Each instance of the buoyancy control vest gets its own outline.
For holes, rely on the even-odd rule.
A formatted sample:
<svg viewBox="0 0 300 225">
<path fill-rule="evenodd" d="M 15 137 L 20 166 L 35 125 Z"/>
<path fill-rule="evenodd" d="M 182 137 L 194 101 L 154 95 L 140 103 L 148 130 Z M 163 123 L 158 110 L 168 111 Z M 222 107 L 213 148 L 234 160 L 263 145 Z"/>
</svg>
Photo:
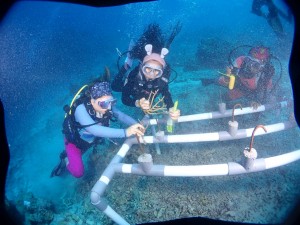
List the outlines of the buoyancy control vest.
<svg viewBox="0 0 300 225">
<path fill-rule="evenodd" d="M 86 97 L 88 96 L 83 95 L 78 98 L 74 102 L 71 106 L 72 107 L 65 106 L 64 109 L 66 111 L 66 115 L 64 120 L 63 122 L 63 126 L 62 133 L 64 134 L 67 141 L 76 145 L 79 149 L 84 150 L 85 150 L 90 147 L 94 144 L 99 143 L 101 142 L 103 138 L 97 137 L 95 141 L 93 143 L 89 143 L 81 139 L 79 131 L 87 127 L 97 124 L 108 127 L 109 126 L 109 122 L 113 119 L 113 114 L 111 110 L 109 110 L 104 114 L 102 118 L 100 118 L 96 117 L 96 113 L 90 102 L 90 98 Z M 75 112 L 76 108 L 81 104 L 85 104 L 84 105 L 87 111 L 91 117 L 96 122 L 91 124 L 86 125 L 82 125 L 76 121 L 75 116 Z"/>
</svg>

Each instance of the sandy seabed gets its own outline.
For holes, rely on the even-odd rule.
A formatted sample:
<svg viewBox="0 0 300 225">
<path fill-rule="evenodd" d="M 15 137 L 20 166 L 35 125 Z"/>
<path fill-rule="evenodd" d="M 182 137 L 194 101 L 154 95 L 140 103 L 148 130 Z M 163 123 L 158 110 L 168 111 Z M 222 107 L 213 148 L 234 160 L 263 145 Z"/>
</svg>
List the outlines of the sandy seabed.
<svg viewBox="0 0 300 225">
<path fill-rule="evenodd" d="M 197 216 L 230 221 L 257 223 L 278 223 L 283 222 L 299 197 L 300 183 L 299 161 L 288 165 L 273 169 L 255 173 L 230 176 L 200 177 L 148 177 L 125 174 L 116 174 L 106 190 L 104 196 L 110 206 L 126 220 L 131 224 L 169 220 L 171 219 Z M 118 141 L 119 145 L 106 141 L 104 145 L 97 146 L 97 152 L 88 151 L 84 156 L 86 171 L 84 177 L 80 179 L 73 178 L 69 175 L 62 177 L 49 178 L 52 167 L 57 163 L 58 155 L 63 145 L 61 134 L 57 135 L 57 123 L 61 121 L 61 108 L 50 113 L 51 119 L 41 119 L 40 126 L 36 126 L 31 135 L 35 137 L 35 143 L 28 143 L 23 140 L 24 147 L 31 150 L 37 154 L 32 153 L 23 160 L 24 165 L 18 167 L 14 164 L 11 170 L 20 172 L 15 174 L 15 179 L 19 178 L 22 182 L 15 188 L 14 193 L 22 191 L 17 198 L 17 207 L 25 216 L 27 224 L 40 218 L 40 224 L 115 224 L 104 213 L 97 210 L 90 202 L 90 191 L 110 161 L 120 148 L 122 141 Z M 161 155 L 157 154 L 154 144 L 145 144 L 145 151 L 151 154 L 155 164 L 166 165 L 203 165 L 233 162 L 240 162 L 243 158 L 243 149 L 249 146 L 250 138 L 232 141 L 172 144 L 160 144 Z M 220 101 L 220 93 L 227 90 L 211 86 L 204 88 L 198 76 L 204 77 L 208 74 L 215 74 L 216 71 L 186 72 L 178 68 L 179 73 L 191 73 L 179 77 L 169 86 L 175 100 L 179 99 L 179 106 L 182 115 L 188 115 L 207 112 L 217 111 L 217 105 Z M 275 156 L 298 149 L 300 145 L 298 127 L 288 130 L 261 136 L 255 138 L 254 145 L 260 158 Z M 229 118 L 218 119 L 175 124 L 175 134 L 206 133 L 227 130 Z M 240 128 L 250 128 L 260 124 L 267 125 L 287 121 L 290 115 L 291 109 L 282 110 L 249 115 L 237 116 Z M 138 146 L 134 145 L 130 150 L 125 158 L 124 163 L 137 163 L 137 159 L 141 152 Z M 120 108 L 137 119 L 142 119 L 142 113 L 120 105 Z M 38 163 L 36 167 L 29 170 L 28 160 L 34 161 Z M 39 159 L 49 156 L 46 164 Z M 25 206 L 24 201 L 32 202 L 30 206 Z M 45 139 L 49 146 L 41 148 L 45 145 Z M 18 169 L 27 167 L 22 172 Z M 26 178 L 22 175 L 29 173 Z M 119 93 L 115 96 L 120 99 Z M 147 135 L 151 134 L 148 128 Z M 162 125 L 159 129 L 165 129 Z"/>
</svg>

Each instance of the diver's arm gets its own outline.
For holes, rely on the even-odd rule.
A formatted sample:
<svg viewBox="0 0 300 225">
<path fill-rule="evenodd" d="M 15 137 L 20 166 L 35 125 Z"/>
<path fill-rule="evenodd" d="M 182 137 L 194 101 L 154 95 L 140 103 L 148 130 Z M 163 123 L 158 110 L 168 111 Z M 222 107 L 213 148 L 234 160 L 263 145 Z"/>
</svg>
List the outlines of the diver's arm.
<svg viewBox="0 0 300 225">
<path fill-rule="evenodd" d="M 273 88 L 272 79 L 275 74 L 275 70 L 274 66 L 270 63 L 267 63 L 264 68 L 263 73 L 263 81 L 265 88 L 267 88 L 269 90 Z"/>
<path fill-rule="evenodd" d="M 130 126 L 137 123 L 137 121 L 133 119 L 133 118 L 126 114 L 121 111 L 114 106 L 112 108 L 113 115 L 121 122 L 129 126 Z"/>
<path fill-rule="evenodd" d="M 271 79 L 275 74 L 275 70 L 274 66 L 270 63 L 267 63 L 265 66 L 263 71 L 265 76 L 267 79 Z"/>
<path fill-rule="evenodd" d="M 122 138 L 126 137 L 126 133 L 125 129 L 123 129 L 111 128 L 107 127 L 97 124 L 83 128 L 92 135 L 99 137 L 110 138 Z M 75 120 L 81 124 L 82 126 L 87 125 L 95 123 L 97 121 L 95 121 L 91 118 L 84 105 L 85 104 L 82 104 L 78 106 L 75 111 Z"/>
</svg>

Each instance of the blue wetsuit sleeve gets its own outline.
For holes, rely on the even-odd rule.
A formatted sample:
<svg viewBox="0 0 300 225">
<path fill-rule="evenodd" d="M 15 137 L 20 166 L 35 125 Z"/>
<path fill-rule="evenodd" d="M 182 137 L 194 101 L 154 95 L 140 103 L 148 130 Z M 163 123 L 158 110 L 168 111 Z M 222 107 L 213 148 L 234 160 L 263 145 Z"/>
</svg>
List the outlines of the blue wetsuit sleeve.
<svg viewBox="0 0 300 225">
<path fill-rule="evenodd" d="M 122 138 L 126 137 L 125 131 L 124 129 L 112 128 L 104 126 L 97 124 L 90 126 L 83 128 L 89 133 L 97 137 L 112 138 Z M 78 106 L 75 111 L 75 120 L 81 124 L 82 125 L 87 125 L 95 123 L 97 121 L 95 121 L 91 118 L 89 114 L 86 110 L 85 106 L 82 104 Z"/>
<path fill-rule="evenodd" d="M 112 108 L 113 115 L 121 122 L 129 126 L 130 126 L 137 123 L 138 122 L 131 117 L 121 111 L 114 106 Z"/>
</svg>

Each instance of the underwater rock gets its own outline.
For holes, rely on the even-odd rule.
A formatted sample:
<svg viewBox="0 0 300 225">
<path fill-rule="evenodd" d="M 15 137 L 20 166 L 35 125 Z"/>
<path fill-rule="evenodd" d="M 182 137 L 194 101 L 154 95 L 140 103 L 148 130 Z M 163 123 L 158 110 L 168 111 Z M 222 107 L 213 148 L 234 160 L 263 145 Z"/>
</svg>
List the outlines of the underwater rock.
<svg viewBox="0 0 300 225">
<path fill-rule="evenodd" d="M 6 198 L 5 199 L 5 204 L 6 210 L 8 214 L 12 220 L 15 224 L 24 224 L 25 218 L 25 217 L 22 212 L 20 212 L 14 203 L 14 202 L 11 201 Z"/>
<path fill-rule="evenodd" d="M 225 68 L 228 64 L 228 58 L 230 51 L 234 48 L 234 44 L 227 41 L 219 38 L 217 37 L 210 37 L 212 38 L 201 39 L 194 57 L 194 62 L 189 63 L 185 65 L 184 70 L 187 71 L 193 71 L 203 69 L 221 69 Z"/>
<path fill-rule="evenodd" d="M 51 211 L 44 209 L 42 209 L 37 212 L 32 214 L 29 214 L 27 218 L 30 222 L 32 224 L 48 224 L 52 221 L 54 217 L 54 213 Z"/>
<path fill-rule="evenodd" d="M 31 224 L 50 224 L 54 217 L 55 208 L 53 203 L 47 200 L 35 197 L 32 193 L 29 193 L 24 196 L 23 200 L 23 204 L 25 215 L 25 220 L 29 222 Z"/>
</svg>

